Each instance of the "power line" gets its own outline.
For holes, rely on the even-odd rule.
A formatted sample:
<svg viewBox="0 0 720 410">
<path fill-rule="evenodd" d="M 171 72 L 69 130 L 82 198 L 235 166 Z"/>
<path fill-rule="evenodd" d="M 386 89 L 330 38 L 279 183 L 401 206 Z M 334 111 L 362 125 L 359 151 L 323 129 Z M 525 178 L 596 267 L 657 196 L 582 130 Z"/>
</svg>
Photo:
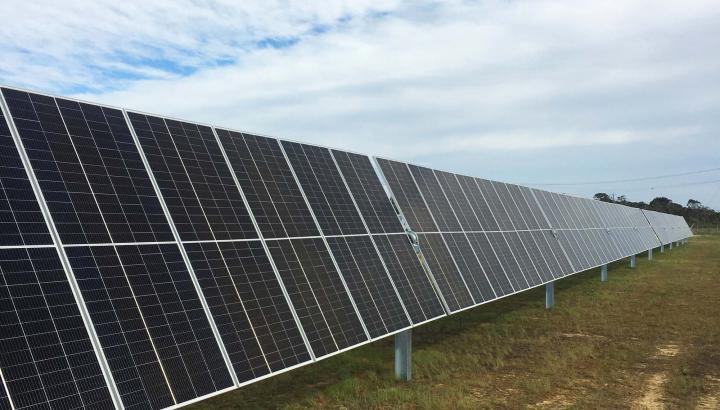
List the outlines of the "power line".
<svg viewBox="0 0 720 410">
<path fill-rule="evenodd" d="M 526 183 L 521 185 L 542 186 L 569 186 L 592 185 L 596 185 L 616 183 L 635 182 L 654 180 L 699 174 L 720 171 L 720 168 L 713 168 L 687 172 L 682 173 L 662 175 L 657 176 L 634 178 L 629 179 L 583 182 L 553 183 Z"/>
<path fill-rule="evenodd" d="M 720 179 L 717 180 L 703 181 L 691 183 L 677 184 L 668 185 L 651 187 L 650 189 L 653 190 L 661 188 L 667 188 L 682 187 L 700 185 L 718 183 L 720 183 Z"/>
</svg>

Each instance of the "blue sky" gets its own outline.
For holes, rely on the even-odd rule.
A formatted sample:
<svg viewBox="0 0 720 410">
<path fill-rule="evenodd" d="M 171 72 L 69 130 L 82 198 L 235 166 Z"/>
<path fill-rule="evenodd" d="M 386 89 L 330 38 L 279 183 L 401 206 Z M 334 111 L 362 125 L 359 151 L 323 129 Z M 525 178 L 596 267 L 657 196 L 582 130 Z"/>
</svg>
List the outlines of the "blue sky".
<svg viewBox="0 0 720 410">
<path fill-rule="evenodd" d="M 541 185 L 546 189 L 585 196 L 601 191 L 647 201 L 662 194 L 684 204 L 691 197 L 720 210 L 720 170 L 676 177 L 632 182 L 589 183 L 657 176 L 720 168 L 720 50 L 720 3 L 713 1 L 635 1 L 612 2 L 580 1 L 386 1 L 360 0 L 351 2 L 229 1 L 201 2 L 181 0 L 111 2 L 67 1 L 2 2 L 0 14 L 13 17 L 0 26 L 0 83 L 71 96 L 208 123 L 344 148 L 477 176 L 530 185 L 572 183 L 577 185 Z"/>
</svg>

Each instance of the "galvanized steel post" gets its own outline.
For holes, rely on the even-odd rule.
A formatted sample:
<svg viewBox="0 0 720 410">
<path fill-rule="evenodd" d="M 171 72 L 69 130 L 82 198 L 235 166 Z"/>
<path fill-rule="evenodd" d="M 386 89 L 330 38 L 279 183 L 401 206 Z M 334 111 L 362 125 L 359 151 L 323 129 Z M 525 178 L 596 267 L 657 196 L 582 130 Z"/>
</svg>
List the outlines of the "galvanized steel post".
<svg viewBox="0 0 720 410">
<path fill-rule="evenodd" d="M 554 282 L 548 282 L 545 286 L 546 294 L 545 301 L 545 305 L 546 309 L 552 309 L 554 306 Z"/>
<path fill-rule="evenodd" d="M 652 248 L 648 250 L 648 260 L 652 260 L 653 258 L 653 250 Z"/>
<path fill-rule="evenodd" d="M 607 264 L 605 264 L 601 266 L 601 282 L 607 282 L 608 280 L 608 268 Z"/>
<path fill-rule="evenodd" d="M 412 329 L 407 329 L 407 330 L 400 332 L 395 335 L 395 376 L 398 380 L 407 381 L 411 380 L 412 358 Z"/>
<path fill-rule="evenodd" d="M 630 268 L 635 268 L 636 266 L 636 255 L 632 255 L 630 258 Z"/>
</svg>

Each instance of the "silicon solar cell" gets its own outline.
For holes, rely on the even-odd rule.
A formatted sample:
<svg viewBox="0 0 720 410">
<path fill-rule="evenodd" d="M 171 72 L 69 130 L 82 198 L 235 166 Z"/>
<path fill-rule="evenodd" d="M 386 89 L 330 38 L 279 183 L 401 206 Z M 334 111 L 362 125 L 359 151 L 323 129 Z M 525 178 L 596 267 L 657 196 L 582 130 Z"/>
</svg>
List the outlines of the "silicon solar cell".
<svg viewBox="0 0 720 410">
<path fill-rule="evenodd" d="M 56 249 L 51 248 L 0 249 L 0 366 L 6 386 L 16 408 L 114 408 L 106 382 Z"/>
<path fill-rule="evenodd" d="M 370 232 L 375 233 L 398 233 L 405 232 L 394 209 L 370 160 L 367 156 L 331 149 L 332 155 L 350 190 Z"/>
<path fill-rule="evenodd" d="M 131 245 L 112 247 L 72 247 L 66 251 L 96 327 L 100 340 L 113 372 L 123 382 L 130 372 L 136 374 L 130 383 L 117 385 L 129 406 L 138 401 L 136 387 L 141 385 L 145 386 L 145 396 L 158 408 L 183 402 L 231 387 L 233 383 L 207 319 L 177 245 Z"/>
<path fill-rule="evenodd" d="M 368 233 L 339 172 L 328 149 L 310 145 L 283 141 L 282 145 L 295 172 L 317 220 L 324 235 L 345 235 L 364 234 Z"/>
<path fill-rule="evenodd" d="M 51 238 L 26 172 L 11 134 L 2 110 L 0 110 L 0 246 L 29 245 L 45 245 L 53 243 Z"/>
<path fill-rule="evenodd" d="M 447 247 L 441 234 L 418 234 L 421 248 L 429 266 L 435 278 L 447 304 L 451 311 L 460 310 L 474 305 L 475 303 L 462 276 Z"/>
<path fill-rule="evenodd" d="M 294 178 L 277 140 L 270 138 L 216 129 L 218 135 L 241 187 L 248 201 L 262 233 L 265 238 L 280 238 L 320 236 L 310 211 Z"/>
<path fill-rule="evenodd" d="M 405 235 L 379 235 L 374 237 L 374 241 L 386 265 L 405 307 L 413 322 L 417 324 L 436 318 L 445 314 L 442 303 L 432 284 L 432 280 L 426 273 L 410 243 Z"/>
<path fill-rule="evenodd" d="M 376 338 L 410 326 L 409 320 L 402 303 L 369 236 L 353 236 L 351 237 L 336 237 L 328 238 L 330 247 L 356 303 L 371 337 Z"/>
<path fill-rule="evenodd" d="M 291 311 L 263 247 L 258 241 L 233 241 L 223 242 L 189 243 L 184 245 L 219 329 L 237 375 L 241 382 L 259 377 L 273 371 L 278 371 L 310 360 L 310 356 Z"/>
<path fill-rule="evenodd" d="M 137 135 L 146 157 L 183 241 L 198 240 L 227 240 L 252 239 L 258 237 L 242 198 L 241 194 L 235 183 L 211 128 L 204 126 L 129 112 L 128 115 Z"/>
<path fill-rule="evenodd" d="M 330 261 L 328 250 L 321 239 L 268 240 L 268 246 L 311 345 L 317 358 L 365 341 L 367 337 L 360 321 L 353 308 L 349 296 L 337 279 L 338 272 Z"/>
</svg>

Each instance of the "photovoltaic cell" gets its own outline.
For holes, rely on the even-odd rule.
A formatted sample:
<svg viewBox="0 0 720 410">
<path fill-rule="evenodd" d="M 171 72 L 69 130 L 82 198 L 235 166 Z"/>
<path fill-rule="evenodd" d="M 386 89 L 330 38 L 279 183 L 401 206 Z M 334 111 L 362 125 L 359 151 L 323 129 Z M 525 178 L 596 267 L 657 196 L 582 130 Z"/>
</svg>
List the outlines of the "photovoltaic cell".
<svg viewBox="0 0 720 410">
<path fill-rule="evenodd" d="M 478 259 L 465 234 L 461 233 L 449 233 L 443 235 L 449 251 L 460 270 L 464 275 L 465 282 L 473 297 L 476 303 L 487 301 L 495 298 L 496 296 L 485 274 L 485 270 Z"/>
<path fill-rule="evenodd" d="M 101 213 L 95 200 L 57 106 L 53 98 L 14 90 L 4 89 L 2 90 L 19 134 L 45 197 L 49 209 L 55 221 L 55 225 L 64 243 L 110 243 L 111 239 L 107 230 Z"/>
<path fill-rule="evenodd" d="M 491 284 L 493 289 L 498 297 L 513 293 L 513 287 L 510 282 L 503 266 L 500 260 L 496 254 L 485 233 L 477 232 L 475 233 L 468 233 L 467 236 L 474 251 L 480 261 Z"/>
<path fill-rule="evenodd" d="M 100 342 L 113 375 L 124 406 L 129 409 L 162 408 L 176 404 L 167 381 L 149 333 L 115 250 L 109 246 L 98 247 L 73 247 L 66 250 Z"/>
<path fill-rule="evenodd" d="M 171 216 L 183 241 L 200 240 L 224 240 L 257 238 L 257 234 L 241 196 L 211 128 L 204 126 L 133 113 L 127 113 L 170 211 Z"/>
<path fill-rule="evenodd" d="M 425 204 L 420 192 L 414 183 L 413 178 L 406 164 L 398 162 L 381 159 L 377 159 L 378 163 L 390 187 L 395 198 L 400 205 L 402 213 L 413 231 L 418 232 L 437 232 L 437 227 L 428 208 Z"/>
<path fill-rule="evenodd" d="M 99 302 L 96 310 L 90 310 L 90 314 L 102 322 L 107 321 L 108 336 L 100 338 L 104 349 L 111 357 L 116 354 L 115 343 L 123 343 L 122 339 L 112 336 L 112 328 L 122 328 L 122 321 L 136 321 L 140 316 L 154 347 L 154 358 L 146 351 L 145 336 L 138 332 L 142 346 L 138 352 L 131 351 L 140 363 L 145 364 L 143 360 L 159 362 L 176 403 L 180 403 L 231 387 L 233 383 L 188 272 L 177 245 L 130 245 L 114 247 L 114 253 L 100 250 L 108 247 L 91 248 L 87 247 L 69 248 L 67 252 L 74 269 L 81 271 L 83 275 L 77 280 L 85 299 Z M 110 290 L 132 298 L 132 303 L 128 303 L 114 318 L 102 309 L 107 306 L 107 299 L 116 302 L 114 298 L 106 296 Z M 146 395 L 158 390 L 163 398 L 164 390 L 157 386 L 158 376 L 155 372 L 141 373 L 147 368 L 143 367 L 137 371 L 149 379 Z M 116 367 L 110 369 L 123 380 L 128 363 L 116 363 Z M 92 252 L 103 252 L 100 258 L 92 258 Z M 127 352 L 120 352 L 120 357 L 127 357 Z M 134 338 L 127 343 L 135 343 Z M 103 283 L 107 279 L 111 284 Z"/>
<path fill-rule="evenodd" d="M 470 230 L 493 231 L 497 231 L 500 229 L 498 224 L 492 213 L 492 210 L 488 203 L 485 199 L 480 190 L 477 182 L 474 178 L 458 175 L 457 178 L 470 204 L 479 223 L 479 228 L 471 223 Z"/>
<path fill-rule="evenodd" d="M 514 290 L 518 291 L 529 287 L 528 281 L 526 280 L 521 268 L 514 256 L 510 245 L 502 232 L 487 232 L 486 234 L 487 238 L 490 243 Z"/>
<path fill-rule="evenodd" d="M 278 371 L 310 360 L 310 356 L 267 256 L 261 243 L 256 241 L 192 243 L 184 246 L 219 330 L 240 382 L 259 377 L 272 371 Z"/>
<path fill-rule="evenodd" d="M 500 230 L 510 231 L 515 229 L 507 212 L 503 206 L 502 201 L 491 181 L 476 178 L 475 180 L 482 196 L 488 205 L 493 216 Z"/>
<path fill-rule="evenodd" d="M 433 170 L 426 168 L 413 165 L 409 165 L 409 168 L 421 193 L 440 232 L 455 232 L 461 230 L 460 226 L 434 174 Z"/>
<path fill-rule="evenodd" d="M 20 157 L 4 115 L 0 109 L 0 246 L 35 245 L 51 244 L 52 240 Z"/>
<path fill-rule="evenodd" d="M 336 150 L 332 150 L 332 154 L 344 178 L 371 233 L 394 233 L 405 232 L 394 209 L 370 160 L 367 156 Z"/>
<path fill-rule="evenodd" d="M 407 311 L 414 323 L 420 323 L 444 315 L 445 311 L 431 281 L 420 262 L 408 239 L 403 233 L 399 235 L 382 235 L 374 236 L 374 241 L 400 295 Z"/>
<path fill-rule="evenodd" d="M 34 248 L 28 249 L 0 249 L 0 368 L 11 398 L 16 408 L 68 408 L 107 409 L 114 407 L 111 397 L 85 326 L 56 250 L 52 248 Z"/>
<path fill-rule="evenodd" d="M 270 138 L 216 129 L 218 135 L 241 187 L 250 205 L 259 227 L 265 238 L 279 238 L 319 236 L 318 230 L 277 140 Z"/>
<path fill-rule="evenodd" d="M 517 232 L 506 232 L 504 235 L 512 251 L 512 253 L 517 261 L 521 269 L 521 273 L 530 286 L 534 286 L 543 282 L 528 252 L 523 243 L 519 233 Z"/>
<path fill-rule="evenodd" d="M 455 175 L 447 172 L 435 171 L 435 174 L 441 187 L 447 198 L 460 224 L 460 228 L 465 231 L 480 231 L 482 228 L 476 217 L 472 207 L 463 189 Z"/>
<path fill-rule="evenodd" d="M 330 248 L 338 264 L 370 335 L 375 338 L 401 329 L 410 325 L 400 300 L 395 291 L 381 260 L 378 255 L 369 236 L 353 236 L 349 237 L 335 237 L 327 238 Z"/>
<path fill-rule="evenodd" d="M 321 238 L 311 239 L 275 240 L 267 243 L 276 266 L 295 308 L 307 337 L 316 357 L 320 357 L 362 342 L 367 338 L 347 292 L 343 288 L 329 254 Z"/>
<path fill-rule="evenodd" d="M 360 216 L 328 149 L 304 144 L 282 141 L 283 147 L 315 215 L 324 235 L 350 235 L 367 233 Z"/>
<path fill-rule="evenodd" d="M 463 278 L 453 260 L 440 234 L 418 234 L 421 248 L 429 266 L 435 278 L 448 306 L 452 312 L 471 306 L 475 304 Z"/>
</svg>

